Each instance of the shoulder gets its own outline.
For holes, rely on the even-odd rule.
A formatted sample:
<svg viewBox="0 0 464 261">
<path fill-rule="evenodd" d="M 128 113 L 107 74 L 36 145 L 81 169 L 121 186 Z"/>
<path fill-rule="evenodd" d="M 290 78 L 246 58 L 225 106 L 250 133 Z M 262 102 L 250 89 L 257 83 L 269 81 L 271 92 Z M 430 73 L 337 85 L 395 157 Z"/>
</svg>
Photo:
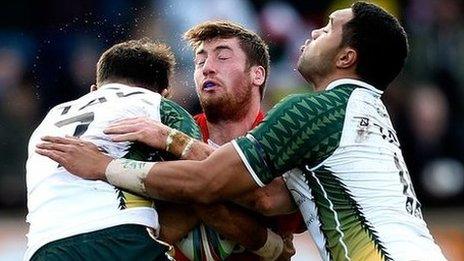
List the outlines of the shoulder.
<svg viewBox="0 0 464 261">
<path fill-rule="evenodd" d="M 172 128 L 179 130 L 192 137 L 199 139 L 200 136 L 197 124 L 192 117 L 186 110 L 176 103 L 166 98 L 162 98 L 160 108 L 161 118 L 161 122 L 166 125 Z"/>
<path fill-rule="evenodd" d="M 160 103 L 160 107 L 161 113 L 167 116 L 170 115 L 181 115 L 191 117 L 189 113 L 181 106 L 175 102 L 166 98 L 162 97 L 161 98 Z"/>
<path fill-rule="evenodd" d="M 350 96 L 355 87 L 351 86 L 342 86 L 327 91 L 317 92 L 312 93 L 294 94 L 288 96 L 283 99 L 276 106 L 273 110 L 281 110 L 292 111 L 298 114 L 299 113 L 307 112 L 313 115 L 316 113 L 320 113 L 329 110 L 333 109 L 335 107 L 344 107 L 347 103 Z"/>
<path fill-rule="evenodd" d="M 73 101 L 69 101 L 56 105 L 49 110 L 44 119 L 44 121 L 47 119 L 51 118 L 58 117 L 64 113 L 67 109 L 67 107 L 68 107 L 72 106 L 75 102 L 77 100 L 71 100 Z"/>
</svg>

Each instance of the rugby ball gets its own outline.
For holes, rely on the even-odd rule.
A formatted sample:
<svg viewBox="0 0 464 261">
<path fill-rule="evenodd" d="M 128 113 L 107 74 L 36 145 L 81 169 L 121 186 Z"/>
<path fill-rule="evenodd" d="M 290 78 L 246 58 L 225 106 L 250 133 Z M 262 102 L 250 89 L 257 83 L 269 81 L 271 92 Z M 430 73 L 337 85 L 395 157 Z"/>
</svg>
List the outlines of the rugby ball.
<svg viewBox="0 0 464 261">
<path fill-rule="evenodd" d="M 237 243 L 227 240 L 223 238 L 215 231 L 209 227 L 205 225 L 201 224 L 188 233 L 189 234 L 177 243 L 177 247 L 182 253 L 186 257 L 190 260 L 195 261 L 214 261 L 225 260 L 232 252 L 237 244 Z"/>
</svg>

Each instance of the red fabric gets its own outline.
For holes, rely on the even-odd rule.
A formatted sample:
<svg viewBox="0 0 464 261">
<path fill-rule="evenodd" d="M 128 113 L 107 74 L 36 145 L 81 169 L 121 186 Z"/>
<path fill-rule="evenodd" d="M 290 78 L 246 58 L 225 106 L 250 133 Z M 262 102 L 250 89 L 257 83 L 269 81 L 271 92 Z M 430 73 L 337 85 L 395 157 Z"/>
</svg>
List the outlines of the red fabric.
<svg viewBox="0 0 464 261">
<path fill-rule="evenodd" d="M 274 216 L 275 217 L 270 218 L 270 222 L 273 224 L 273 228 L 275 228 L 275 231 L 280 234 L 285 234 L 290 232 L 295 234 L 296 233 L 302 233 L 307 230 L 305 223 L 300 211 L 296 211 L 296 212 L 290 214 Z"/>
<path fill-rule="evenodd" d="M 288 215 L 281 215 L 269 218 L 265 218 L 268 227 L 273 228 L 277 232 L 282 234 L 287 233 L 303 233 L 306 229 L 300 210 L 296 212 Z M 203 137 L 203 141 L 207 142 L 209 138 L 209 133 L 207 123 L 206 115 L 203 113 L 194 116 L 194 118 L 199 127 Z M 243 253 L 237 253 L 233 254 L 227 258 L 227 261 L 253 261 L 260 260 L 259 256 L 247 251 Z M 252 128 L 256 127 L 264 118 L 265 114 L 260 110 L 252 126 Z M 180 260 L 182 261 L 186 260 L 186 257 L 180 253 L 179 249 L 176 249 L 176 260 Z"/>
<path fill-rule="evenodd" d="M 205 113 L 201 113 L 194 116 L 194 119 L 199 127 L 203 138 L 203 141 L 206 142 L 209 138 L 209 132 L 207 124 L 207 121 Z M 265 115 L 264 112 L 260 111 L 259 112 L 254 122 L 253 123 L 252 128 L 254 128 L 263 120 Z"/>
<path fill-rule="evenodd" d="M 174 257 L 176 261 L 190 261 L 182 252 L 177 246 L 174 246 L 175 251 L 174 253 Z"/>
<path fill-rule="evenodd" d="M 206 142 L 209 138 L 209 132 L 208 130 L 206 117 L 205 113 L 201 113 L 194 116 L 194 119 L 199 127 L 202 135 L 203 141 Z"/>
</svg>

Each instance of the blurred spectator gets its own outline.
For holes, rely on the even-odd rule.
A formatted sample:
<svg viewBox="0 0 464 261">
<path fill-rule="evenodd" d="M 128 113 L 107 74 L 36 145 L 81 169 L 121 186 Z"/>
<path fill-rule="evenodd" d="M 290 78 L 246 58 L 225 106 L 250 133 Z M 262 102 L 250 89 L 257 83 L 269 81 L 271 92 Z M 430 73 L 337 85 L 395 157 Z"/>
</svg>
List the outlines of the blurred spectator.
<svg viewBox="0 0 464 261">
<path fill-rule="evenodd" d="M 264 99 L 271 100 L 273 104 L 280 98 L 272 97 L 273 92 L 280 92 L 279 89 L 285 89 L 282 91 L 287 93 L 302 86 L 305 82 L 296 71 L 296 64 L 301 51 L 301 47 L 309 36 L 314 25 L 305 24 L 305 22 L 293 6 L 286 2 L 280 1 L 272 1 L 264 5 L 260 13 L 260 23 L 263 39 L 269 44 L 272 66 L 268 82 L 268 96 Z"/>
<path fill-rule="evenodd" d="M 450 100 L 452 99 L 451 109 L 456 111 L 462 121 L 463 106 L 462 102 L 464 95 L 464 26 L 461 14 L 463 10 L 463 2 L 459 0 L 411 0 L 408 10 L 406 21 L 409 27 L 410 33 L 410 46 L 411 52 L 408 65 L 407 70 L 411 77 L 421 81 L 439 81 L 443 78 L 448 79 L 448 84 L 443 85 L 445 93 Z"/>
<path fill-rule="evenodd" d="M 402 145 L 406 152 L 406 159 L 411 176 L 414 181 L 416 191 L 422 203 L 436 205 L 451 205 L 457 203 L 458 196 L 464 194 L 464 175 L 460 150 L 462 136 L 456 135 L 451 127 L 450 114 L 450 104 L 445 94 L 439 86 L 432 84 L 420 84 L 412 87 L 409 94 L 405 108 L 406 113 L 404 119 L 404 129 L 399 132 Z"/>
<path fill-rule="evenodd" d="M 25 173 L 24 168 L 27 143 L 28 137 L 35 121 L 37 115 L 38 107 L 32 87 L 30 76 L 27 71 L 27 63 L 23 53 L 20 49 L 4 48 L 0 48 L 0 137 L 2 138 L 0 144 L 0 171 L 0 207 L 8 207 L 21 205 L 25 205 Z"/>
</svg>

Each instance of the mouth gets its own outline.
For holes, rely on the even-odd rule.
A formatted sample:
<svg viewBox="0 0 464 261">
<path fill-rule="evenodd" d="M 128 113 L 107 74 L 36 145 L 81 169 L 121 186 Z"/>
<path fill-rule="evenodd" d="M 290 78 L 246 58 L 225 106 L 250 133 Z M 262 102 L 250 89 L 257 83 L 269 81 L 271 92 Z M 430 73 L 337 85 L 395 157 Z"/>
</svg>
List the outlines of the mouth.
<svg viewBox="0 0 464 261">
<path fill-rule="evenodd" d="M 205 81 L 202 86 L 202 90 L 205 91 L 212 91 L 218 86 L 215 82 L 208 80 L 209 81 Z"/>
<path fill-rule="evenodd" d="M 312 42 L 310 39 L 307 39 L 304 44 L 300 47 L 300 51 L 303 52 L 306 47 Z"/>
</svg>

